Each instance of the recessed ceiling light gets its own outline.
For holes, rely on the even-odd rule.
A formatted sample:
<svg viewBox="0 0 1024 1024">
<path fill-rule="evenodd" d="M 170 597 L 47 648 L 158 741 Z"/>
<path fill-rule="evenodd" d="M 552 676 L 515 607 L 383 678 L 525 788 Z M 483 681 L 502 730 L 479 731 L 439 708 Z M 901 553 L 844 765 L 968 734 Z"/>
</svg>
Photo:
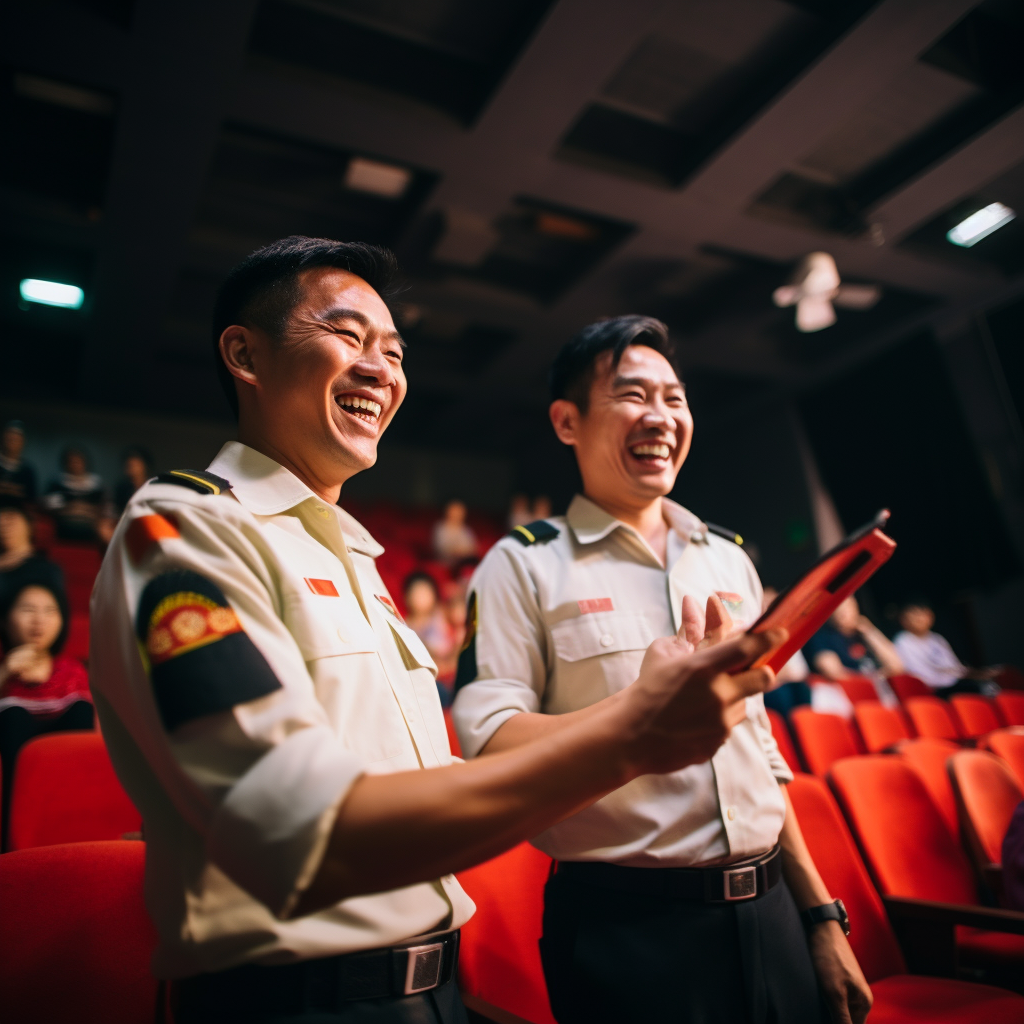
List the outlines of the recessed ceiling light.
<svg viewBox="0 0 1024 1024">
<path fill-rule="evenodd" d="M 360 157 L 353 157 L 349 163 L 344 176 L 344 185 L 349 189 L 370 193 L 388 198 L 399 198 L 405 193 L 413 175 L 408 169 Z"/>
<path fill-rule="evenodd" d="M 78 309 L 82 306 L 84 299 L 84 293 L 81 288 L 73 285 L 39 279 L 23 279 L 20 283 L 20 295 L 25 302 L 29 302 L 70 309 Z"/>
<path fill-rule="evenodd" d="M 964 247 L 971 247 L 1017 217 L 1015 211 L 1000 203 L 994 202 L 975 212 L 948 231 L 946 237 L 953 244 Z"/>
</svg>

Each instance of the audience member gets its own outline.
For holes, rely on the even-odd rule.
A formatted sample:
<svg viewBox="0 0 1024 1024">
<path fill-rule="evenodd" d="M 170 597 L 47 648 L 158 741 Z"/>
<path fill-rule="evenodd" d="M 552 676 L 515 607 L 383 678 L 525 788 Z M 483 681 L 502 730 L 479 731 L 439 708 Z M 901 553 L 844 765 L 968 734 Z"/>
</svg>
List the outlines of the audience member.
<svg viewBox="0 0 1024 1024">
<path fill-rule="evenodd" d="M 531 514 L 533 520 L 548 519 L 552 514 L 552 504 L 549 497 L 545 495 L 538 495 L 534 500 Z"/>
<path fill-rule="evenodd" d="M 21 502 L 34 502 L 37 496 L 36 474 L 32 466 L 21 459 L 25 443 L 25 432 L 23 422 L 16 420 L 11 420 L 6 424 L 0 437 L 0 498 Z"/>
<path fill-rule="evenodd" d="M 530 502 L 526 494 L 520 493 L 513 495 L 510 504 L 508 518 L 508 526 L 510 530 L 518 526 L 524 526 L 533 520 Z"/>
<path fill-rule="evenodd" d="M 776 674 L 776 683 L 773 689 L 764 694 L 764 701 L 766 706 L 787 716 L 794 707 L 811 704 L 811 690 L 807 680 L 810 673 L 807 662 L 799 649 Z M 766 587 L 763 592 L 762 613 L 778 596 L 778 591 L 773 587 Z"/>
<path fill-rule="evenodd" d="M 1003 905 L 1008 909 L 1024 912 L 1024 800 L 1016 808 L 1002 843 L 1003 895 Z"/>
<path fill-rule="evenodd" d="M 62 455 L 62 474 L 51 484 L 44 499 L 44 505 L 54 516 L 57 534 L 61 539 L 76 541 L 108 541 L 112 533 L 109 510 L 101 478 L 89 470 L 86 453 L 78 447 L 68 447 Z"/>
<path fill-rule="evenodd" d="M 415 631 L 424 644 L 438 668 L 438 689 L 444 707 L 449 705 L 453 696 L 450 685 L 453 680 L 457 650 L 454 636 L 441 606 L 438 586 L 431 574 L 421 571 L 417 571 L 410 574 L 405 581 L 403 595 L 406 608 L 406 624 Z"/>
<path fill-rule="evenodd" d="M 942 636 L 932 631 L 935 619 L 934 611 L 926 602 L 914 600 L 904 605 L 899 614 L 899 623 L 902 628 L 894 640 L 894 645 L 902 661 L 905 671 L 921 679 L 942 697 L 958 693 L 978 693 L 999 689 L 993 681 L 999 670 L 991 668 L 979 669 L 971 668 L 960 662 L 948 641 Z"/>
<path fill-rule="evenodd" d="M 138 448 L 132 448 L 125 453 L 123 461 L 123 476 L 118 482 L 115 489 L 115 504 L 118 515 L 122 514 L 131 497 L 152 475 L 150 470 L 151 461 L 147 453 Z"/>
<path fill-rule="evenodd" d="M 6 817 L 16 760 L 21 747 L 30 739 L 46 733 L 92 728 L 93 713 L 86 671 L 79 661 L 59 654 L 67 633 L 68 609 L 63 590 L 55 590 L 43 583 L 29 583 L 23 587 L 3 610 L 0 633 L 6 653 L 0 664 L 0 764 L 3 776 L 4 847 L 6 843 Z"/>
<path fill-rule="evenodd" d="M 433 546 L 436 558 L 440 561 L 450 566 L 468 559 L 475 559 L 479 554 L 477 538 L 466 522 L 467 509 L 464 503 L 454 499 L 447 504 L 443 519 L 435 525 L 433 537 Z"/>
<path fill-rule="evenodd" d="M 40 582 L 58 591 L 63 589 L 63 577 L 60 567 L 35 550 L 33 543 L 31 522 L 24 507 L 20 505 L 0 503 L 0 608 L 6 608 L 15 596 L 29 581 Z"/>
</svg>

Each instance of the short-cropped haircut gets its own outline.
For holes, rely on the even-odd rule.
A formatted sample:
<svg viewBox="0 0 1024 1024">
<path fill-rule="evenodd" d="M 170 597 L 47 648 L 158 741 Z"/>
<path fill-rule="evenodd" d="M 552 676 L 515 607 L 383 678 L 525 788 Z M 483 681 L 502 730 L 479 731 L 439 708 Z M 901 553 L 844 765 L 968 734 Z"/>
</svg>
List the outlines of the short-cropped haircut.
<svg viewBox="0 0 1024 1024">
<path fill-rule="evenodd" d="M 343 242 L 331 239 L 290 236 L 256 250 L 235 266 L 218 292 L 213 319 L 213 340 L 215 363 L 221 385 L 237 419 L 239 411 L 234 379 L 219 352 L 219 339 L 225 328 L 235 324 L 260 329 L 274 339 L 280 339 L 284 334 L 291 312 L 300 299 L 298 277 L 305 270 L 322 267 L 339 268 L 360 277 L 387 302 L 397 284 L 398 264 L 393 252 L 385 248 L 362 242 Z"/>
<path fill-rule="evenodd" d="M 617 367 L 627 347 L 631 345 L 642 345 L 650 348 L 664 356 L 679 376 L 674 346 L 666 326 L 661 320 L 641 315 L 627 315 L 614 318 L 606 318 L 585 327 L 564 345 L 556 357 L 549 374 L 549 387 L 552 400 L 565 399 L 572 402 L 585 414 L 588 410 L 590 393 L 597 356 L 606 351 L 612 351 L 612 368 Z"/>
</svg>

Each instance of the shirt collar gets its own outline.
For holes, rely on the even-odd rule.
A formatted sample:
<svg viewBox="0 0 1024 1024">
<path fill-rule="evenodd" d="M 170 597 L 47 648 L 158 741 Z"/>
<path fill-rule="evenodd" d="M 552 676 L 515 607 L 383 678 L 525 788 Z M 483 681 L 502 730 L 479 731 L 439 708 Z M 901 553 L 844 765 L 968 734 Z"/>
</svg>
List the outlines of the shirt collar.
<svg viewBox="0 0 1024 1024">
<path fill-rule="evenodd" d="M 567 511 L 565 519 L 579 543 L 586 544 L 601 540 L 620 527 L 630 529 L 627 525 L 581 494 L 576 494 Z M 685 543 L 695 539 L 695 533 L 705 538 L 707 529 L 704 523 L 691 512 L 672 500 L 662 497 L 662 514 L 669 526 Z"/>
<path fill-rule="evenodd" d="M 232 441 L 225 444 L 208 468 L 209 472 L 226 479 L 234 496 L 247 511 L 257 515 L 272 515 L 284 512 L 308 502 L 313 512 L 320 516 L 335 514 L 349 548 L 376 558 L 385 550 L 355 518 L 337 506 L 330 506 L 287 469 L 269 457 L 240 442 Z"/>
</svg>

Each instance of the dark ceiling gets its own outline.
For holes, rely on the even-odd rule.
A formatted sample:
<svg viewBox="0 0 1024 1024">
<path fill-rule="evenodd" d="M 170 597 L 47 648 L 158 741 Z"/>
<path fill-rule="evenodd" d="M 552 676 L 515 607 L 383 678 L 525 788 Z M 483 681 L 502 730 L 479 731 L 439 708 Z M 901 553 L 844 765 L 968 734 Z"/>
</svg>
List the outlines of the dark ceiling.
<svg viewBox="0 0 1024 1024">
<path fill-rule="evenodd" d="M 407 441 L 504 451 L 529 443 L 543 399 L 545 368 L 557 346 L 581 325 L 603 315 L 640 311 L 664 317 L 679 339 L 695 405 L 719 407 L 782 387 L 804 386 L 878 341 L 947 308 L 983 306 L 1019 288 L 1024 270 L 1024 217 L 968 250 L 949 245 L 944 234 L 959 219 L 993 200 L 1024 210 L 1024 6 L 1016 0 L 632 0 L 220 0 L 22 0 L 7 4 L 3 37 L 0 294 L 3 357 L 0 393 L 223 418 L 229 415 L 212 373 L 208 327 L 216 286 L 233 263 L 259 245 L 292 232 L 383 242 L 398 250 L 410 280 L 399 319 L 409 342 L 410 402 L 393 429 Z M 770 297 L 806 252 L 832 252 L 845 281 L 879 283 L 883 300 L 869 312 L 842 311 L 836 327 L 802 336 Z M 17 285 L 23 277 L 47 277 L 82 285 L 88 298 L 80 311 L 18 306 Z"/>
</svg>

